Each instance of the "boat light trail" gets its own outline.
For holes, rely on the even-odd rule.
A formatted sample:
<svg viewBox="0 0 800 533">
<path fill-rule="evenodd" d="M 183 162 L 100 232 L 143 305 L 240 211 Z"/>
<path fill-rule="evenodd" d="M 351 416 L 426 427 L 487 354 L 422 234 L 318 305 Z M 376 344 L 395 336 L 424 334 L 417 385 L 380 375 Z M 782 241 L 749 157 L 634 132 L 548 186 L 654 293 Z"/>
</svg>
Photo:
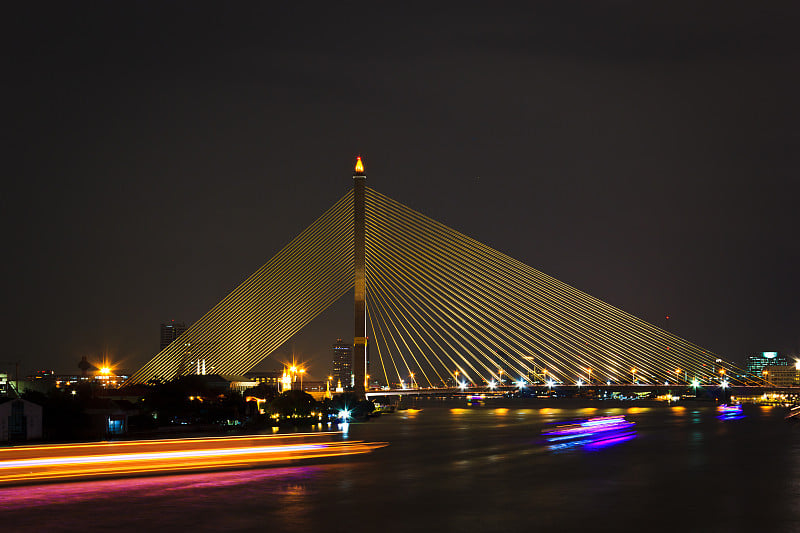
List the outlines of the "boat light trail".
<svg viewBox="0 0 800 533">
<path fill-rule="evenodd" d="M 621 416 L 614 416 L 591 418 L 585 421 L 572 423 L 558 426 L 553 430 L 543 432 L 550 444 L 549 449 L 554 450 L 583 446 L 588 449 L 596 449 L 620 443 L 635 438 L 636 434 L 632 428 L 636 424 Z"/>
<path fill-rule="evenodd" d="M 289 461 L 367 453 L 387 443 L 367 443 L 360 441 L 333 441 L 337 433 L 320 434 L 310 434 L 174 439 L 58 445 L 24 446 L 0 449 L 0 484 L 28 483 L 99 476 L 108 477 L 177 472 L 181 471 L 232 468 L 247 468 L 278 461 Z"/>
</svg>

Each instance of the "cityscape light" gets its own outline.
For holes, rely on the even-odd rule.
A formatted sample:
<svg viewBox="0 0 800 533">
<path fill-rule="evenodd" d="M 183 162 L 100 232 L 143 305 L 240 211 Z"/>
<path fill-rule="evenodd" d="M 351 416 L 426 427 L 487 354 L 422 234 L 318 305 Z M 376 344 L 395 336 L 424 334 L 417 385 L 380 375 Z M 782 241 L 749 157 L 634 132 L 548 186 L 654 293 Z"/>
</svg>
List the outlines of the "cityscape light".
<svg viewBox="0 0 800 533">
<path fill-rule="evenodd" d="M 493 380 L 488 383 L 489 388 L 493 390 L 496 388 L 497 384 L 494 380 Z"/>
<path fill-rule="evenodd" d="M 697 388 L 700 384 L 698 380 L 696 379 L 695 378 L 692 382 L 692 387 Z"/>
<path fill-rule="evenodd" d="M 338 411 L 338 418 L 344 421 L 345 421 L 349 420 L 351 415 L 351 411 L 346 409 L 345 409 Z"/>
<path fill-rule="evenodd" d="M 468 384 L 464 381 L 462 381 L 459 386 L 459 387 L 462 391 L 466 389 L 467 385 Z"/>
</svg>

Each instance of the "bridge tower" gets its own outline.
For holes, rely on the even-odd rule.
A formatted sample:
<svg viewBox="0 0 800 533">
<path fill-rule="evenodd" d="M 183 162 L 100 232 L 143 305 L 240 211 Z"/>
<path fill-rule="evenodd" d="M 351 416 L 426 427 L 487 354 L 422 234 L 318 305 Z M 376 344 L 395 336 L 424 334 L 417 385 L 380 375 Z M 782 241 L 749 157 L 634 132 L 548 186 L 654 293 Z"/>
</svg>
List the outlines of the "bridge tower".
<svg viewBox="0 0 800 533">
<path fill-rule="evenodd" d="M 365 257 L 365 185 L 366 177 L 363 163 L 359 155 L 356 162 L 354 174 L 354 193 L 353 197 L 354 215 L 354 269 L 355 273 L 354 292 L 354 320 L 355 324 L 353 350 L 353 364 L 354 386 L 356 394 L 361 398 L 365 397 L 366 387 L 367 329 L 366 302 Z"/>
</svg>

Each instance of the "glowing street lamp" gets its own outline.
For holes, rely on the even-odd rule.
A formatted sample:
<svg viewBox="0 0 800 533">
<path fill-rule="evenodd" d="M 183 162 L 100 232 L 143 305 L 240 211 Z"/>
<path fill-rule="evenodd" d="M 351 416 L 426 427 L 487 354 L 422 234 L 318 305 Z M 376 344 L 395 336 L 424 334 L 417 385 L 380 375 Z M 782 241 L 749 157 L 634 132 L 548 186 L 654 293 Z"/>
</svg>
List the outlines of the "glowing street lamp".
<svg viewBox="0 0 800 533">
<path fill-rule="evenodd" d="M 632 379 L 632 384 L 636 385 L 636 374 L 637 370 L 635 367 L 631 369 Z"/>
<path fill-rule="evenodd" d="M 488 382 L 488 385 L 491 390 L 493 390 L 496 388 L 497 384 L 494 380 L 492 380 Z"/>
<path fill-rule="evenodd" d="M 459 387 L 463 392 L 466 389 L 467 385 L 466 381 L 462 381 L 459 385 Z"/>
<path fill-rule="evenodd" d="M 523 377 L 520 377 L 516 384 L 519 389 L 521 389 L 525 388 L 525 382 Z"/>
</svg>

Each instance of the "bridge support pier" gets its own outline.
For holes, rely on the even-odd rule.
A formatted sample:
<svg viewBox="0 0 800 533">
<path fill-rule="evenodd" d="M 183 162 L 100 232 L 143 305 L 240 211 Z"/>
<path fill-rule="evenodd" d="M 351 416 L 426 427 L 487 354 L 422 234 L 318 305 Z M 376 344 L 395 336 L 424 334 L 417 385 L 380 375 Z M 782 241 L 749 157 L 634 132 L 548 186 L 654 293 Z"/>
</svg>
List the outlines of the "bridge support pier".
<svg viewBox="0 0 800 533">
<path fill-rule="evenodd" d="M 359 398 L 365 398 L 366 388 L 367 331 L 366 314 L 365 250 L 365 183 L 366 177 L 360 156 L 358 157 L 355 168 L 354 178 L 354 194 L 353 198 L 354 212 L 354 269 L 355 273 L 354 290 L 354 326 L 353 361 L 354 389 Z"/>
</svg>

